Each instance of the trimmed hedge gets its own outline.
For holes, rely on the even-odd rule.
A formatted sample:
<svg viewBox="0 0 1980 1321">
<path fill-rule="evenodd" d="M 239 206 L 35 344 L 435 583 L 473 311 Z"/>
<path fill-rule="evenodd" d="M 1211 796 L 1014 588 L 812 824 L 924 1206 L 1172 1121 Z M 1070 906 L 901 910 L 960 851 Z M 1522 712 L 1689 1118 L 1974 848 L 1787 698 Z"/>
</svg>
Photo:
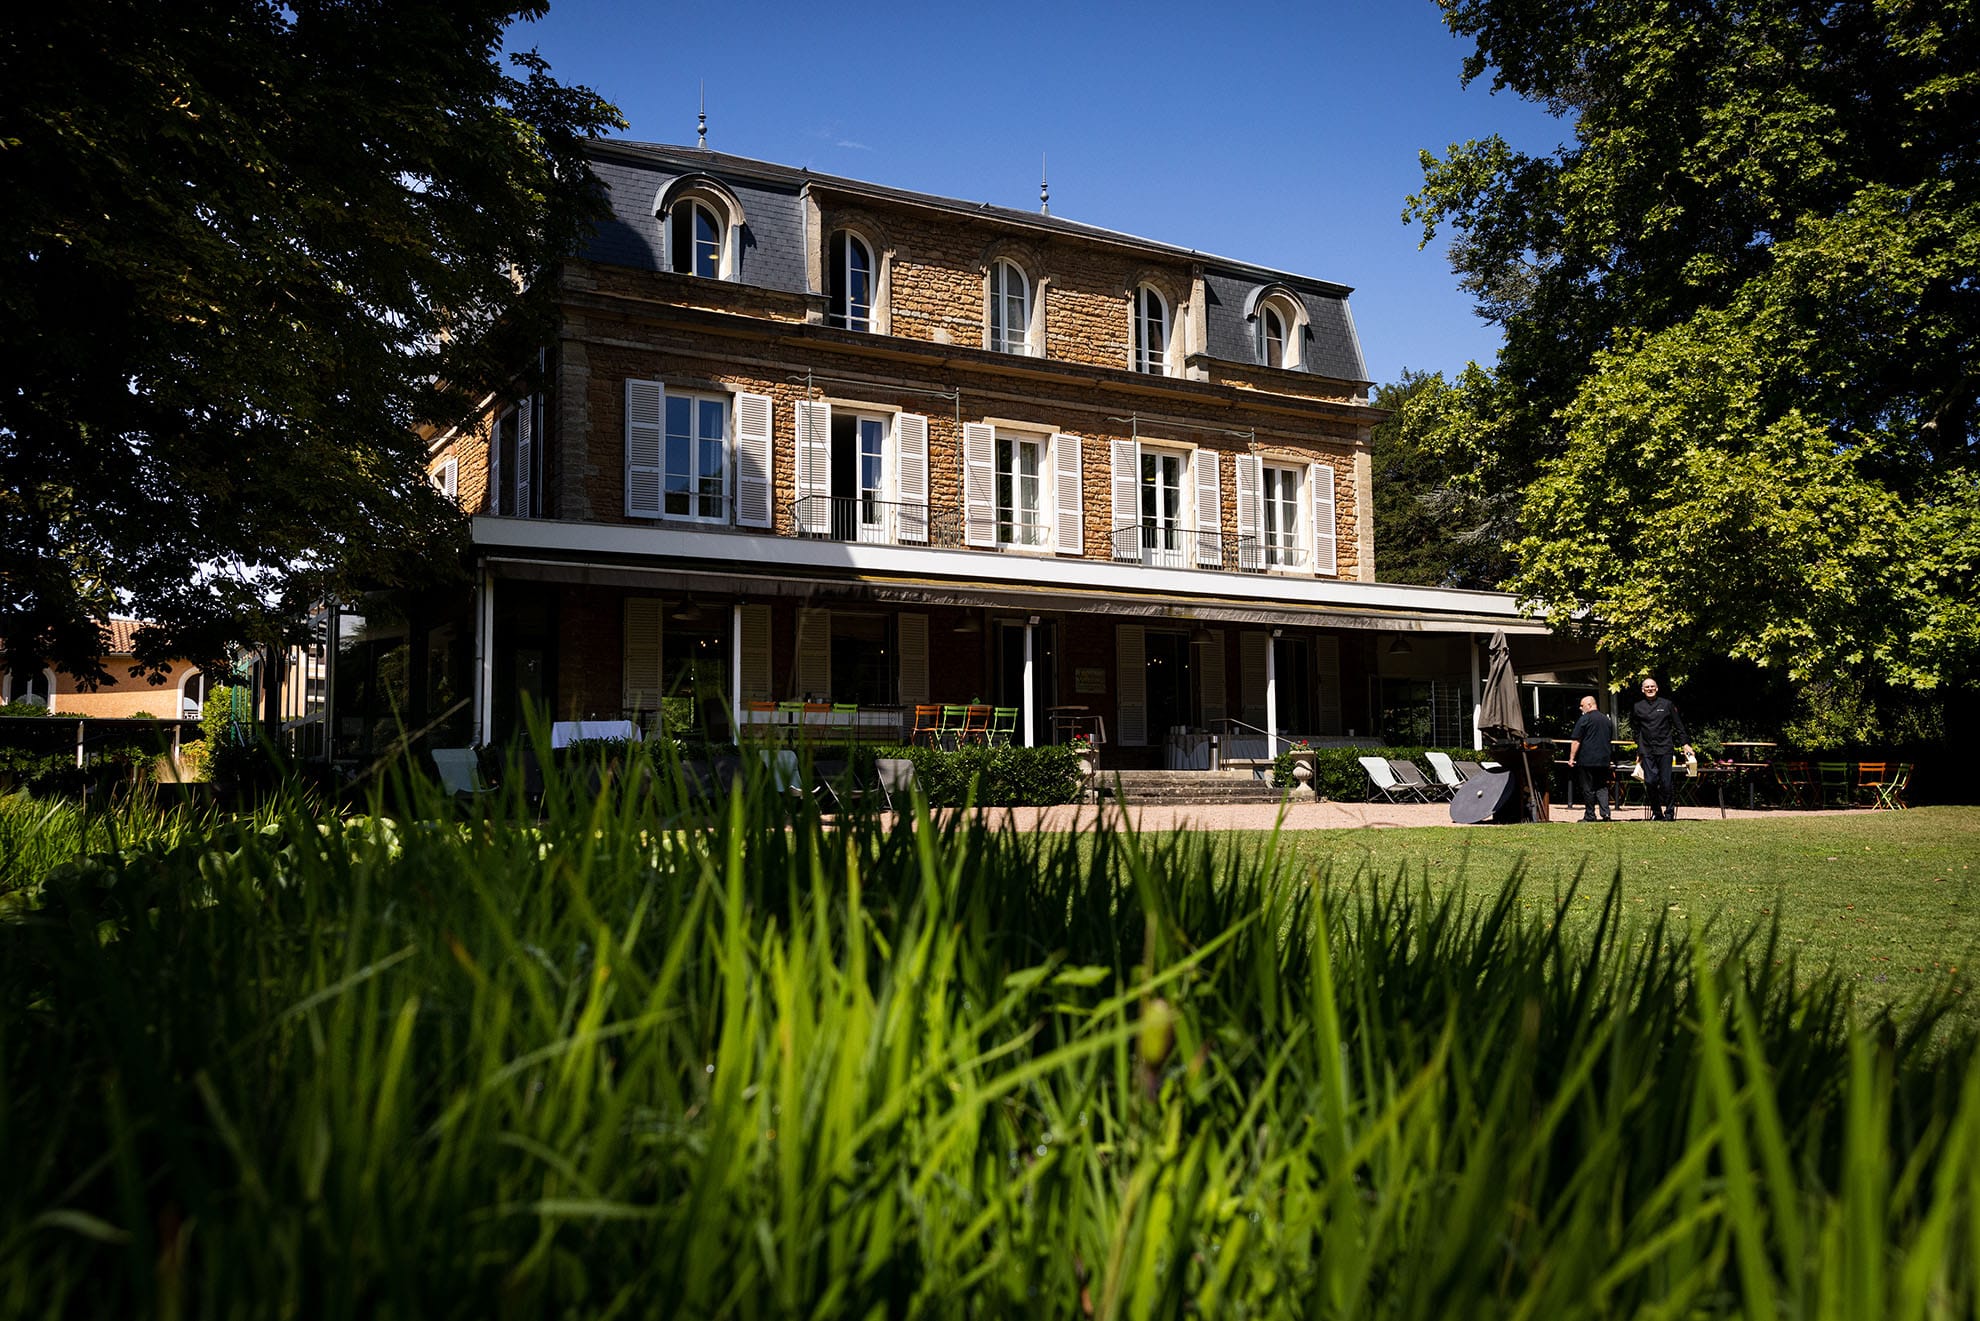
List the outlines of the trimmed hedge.
<svg viewBox="0 0 1980 1321">
<path fill-rule="evenodd" d="M 979 806 L 1044 806 L 1076 802 L 1084 786 L 1077 756 L 1068 744 L 1029 748 L 1014 746 L 991 748 L 972 746 L 953 751 L 921 747 L 879 747 L 859 749 L 854 761 L 861 778 L 871 782 L 874 761 L 880 758 L 906 758 L 914 763 L 917 783 L 932 807 L 960 807 L 968 798 L 972 781 L 976 783 L 974 802 Z"/>
</svg>

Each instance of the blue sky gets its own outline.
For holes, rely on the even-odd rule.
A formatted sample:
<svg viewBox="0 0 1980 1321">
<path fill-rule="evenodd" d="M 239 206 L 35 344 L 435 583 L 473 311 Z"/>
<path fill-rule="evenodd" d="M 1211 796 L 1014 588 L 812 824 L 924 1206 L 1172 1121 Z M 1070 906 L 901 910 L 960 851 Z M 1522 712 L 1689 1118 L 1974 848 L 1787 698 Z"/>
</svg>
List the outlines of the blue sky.
<svg viewBox="0 0 1980 1321">
<path fill-rule="evenodd" d="M 1518 148 L 1551 151 L 1571 130 L 1528 103 L 1458 84 L 1467 45 L 1448 34 L 1432 0 L 1376 0 L 1376 4 L 1006 4 L 976 7 L 787 4 L 670 6 L 597 0 L 554 0 L 547 18 L 511 29 L 511 47 L 541 49 L 561 81 L 588 84 L 619 106 L 636 141 L 693 142 L 698 87 L 706 80 L 711 148 L 910 189 L 1028 209 L 1038 205 L 1040 154 L 1048 154 L 1053 214 L 1347 284 L 1371 375 L 1379 384 L 1409 368 L 1450 372 L 1497 352 L 1498 331 L 1477 318 L 1449 271 L 1440 241 L 1423 251 L 1399 212 L 1422 180 L 1418 152 L 1499 132 Z"/>
</svg>

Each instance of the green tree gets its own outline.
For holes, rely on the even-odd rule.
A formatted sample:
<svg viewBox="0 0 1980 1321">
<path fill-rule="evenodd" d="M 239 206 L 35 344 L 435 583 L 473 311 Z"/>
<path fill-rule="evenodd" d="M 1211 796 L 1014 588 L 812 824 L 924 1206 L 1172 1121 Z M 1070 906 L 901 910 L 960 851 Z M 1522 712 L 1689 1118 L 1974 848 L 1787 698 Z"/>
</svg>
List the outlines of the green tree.
<svg viewBox="0 0 1980 1321">
<path fill-rule="evenodd" d="M 1441 427 L 1453 413 L 1463 414 L 1460 390 L 1446 383 L 1441 375 L 1405 371 L 1401 380 L 1378 388 L 1374 403 L 1391 414 L 1373 428 L 1372 453 L 1378 569 L 1382 581 L 1448 587 L 1495 588 L 1508 571 L 1507 554 L 1500 535 L 1507 497 L 1479 491 L 1451 480 L 1438 439 Z"/>
<path fill-rule="evenodd" d="M 576 244 L 598 205 L 582 141 L 619 122 L 615 110 L 586 89 L 559 85 L 534 53 L 501 60 L 504 31 L 544 7 L 451 0 L 82 0 L 6 7 L 0 30 L 0 454 L 0 638 L 11 657 L 44 658 L 96 678 L 97 620 L 116 608 L 159 622 L 137 636 L 141 662 L 218 657 L 229 643 L 284 637 L 312 598 L 429 575 L 450 560 L 460 520 L 427 486 L 418 423 L 457 419 L 480 390 L 513 378 L 547 333 L 550 281 L 537 278 Z"/>
<path fill-rule="evenodd" d="M 1890 0 L 1844 6 L 1739 0 L 1652 7 L 1611 0 L 1566 7 L 1497 0 L 1440 0 L 1449 27 L 1477 42 L 1464 73 L 1549 106 L 1573 138 L 1549 156 L 1521 155 L 1496 138 L 1425 156 L 1425 184 L 1406 209 L 1428 238 L 1449 226 L 1454 269 L 1506 335 L 1495 369 L 1469 372 L 1427 436 L 1449 468 L 1480 491 L 1521 491 L 1502 523 L 1518 568 L 1509 586 L 1597 629 L 1620 658 L 1683 666 L 1705 655 L 1736 655 L 1796 675 L 1931 689 L 1971 675 L 1980 656 L 1980 494 L 1974 448 L 1980 374 L 1980 34 L 1973 4 Z"/>
</svg>

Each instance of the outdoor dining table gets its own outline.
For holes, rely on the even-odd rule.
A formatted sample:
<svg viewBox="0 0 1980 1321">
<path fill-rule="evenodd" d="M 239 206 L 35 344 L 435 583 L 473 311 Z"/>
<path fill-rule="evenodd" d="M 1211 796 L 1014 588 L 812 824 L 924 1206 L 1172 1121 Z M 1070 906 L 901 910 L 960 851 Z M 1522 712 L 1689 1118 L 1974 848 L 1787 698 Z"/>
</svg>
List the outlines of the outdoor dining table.
<svg viewBox="0 0 1980 1321">
<path fill-rule="evenodd" d="M 833 710 L 829 704 L 808 704 L 799 710 L 786 706 L 768 709 L 746 707 L 742 721 L 749 734 L 786 741 L 829 738 L 836 735 L 863 742 L 886 742 L 902 739 L 902 710 L 889 706 L 863 706 L 851 711 Z"/>
</svg>

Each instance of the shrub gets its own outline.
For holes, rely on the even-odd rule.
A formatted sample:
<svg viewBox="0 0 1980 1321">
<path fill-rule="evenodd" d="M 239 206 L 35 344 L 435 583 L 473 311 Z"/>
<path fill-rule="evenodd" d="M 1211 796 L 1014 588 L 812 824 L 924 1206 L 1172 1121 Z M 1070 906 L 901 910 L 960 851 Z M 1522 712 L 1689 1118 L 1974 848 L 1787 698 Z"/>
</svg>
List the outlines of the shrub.
<svg viewBox="0 0 1980 1321">
<path fill-rule="evenodd" d="M 958 807 L 968 801 L 972 782 L 975 786 L 974 802 L 980 806 L 1045 806 L 1077 802 L 1083 787 L 1078 756 L 1070 746 L 1058 745 L 1028 748 L 1017 746 L 990 748 L 972 744 L 955 751 L 922 747 L 861 748 L 853 760 L 862 777 L 870 783 L 874 759 L 904 757 L 914 762 L 917 784 L 932 807 Z"/>
</svg>

